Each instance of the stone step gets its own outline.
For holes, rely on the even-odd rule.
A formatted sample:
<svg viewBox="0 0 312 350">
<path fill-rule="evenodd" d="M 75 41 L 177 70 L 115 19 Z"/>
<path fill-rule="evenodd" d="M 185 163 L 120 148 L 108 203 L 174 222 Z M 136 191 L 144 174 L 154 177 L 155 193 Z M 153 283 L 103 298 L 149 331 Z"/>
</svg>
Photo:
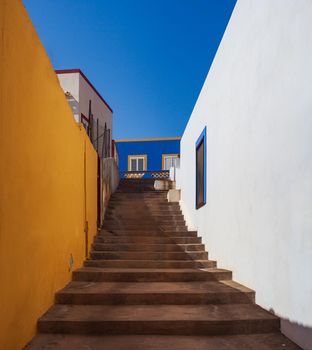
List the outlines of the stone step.
<svg viewBox="0 0 312 350">
<path fill-rule="evenodd" d="M 127 223 L 132 224 L 133 222 L 142 224 L 160 222 L 167 222 L 171 223 L 176 222 L 181 222 L 179 221 L 185 222 L 185 220 L 183 216 L 179 214 L 179 215 L 174 216 L 170 215 L 165 216 L 165 215 L 153 215 L 147 212 L 138 212 L 134 214 L 132 213 L 127 213 L 127 215 L 115 213 L 106 213 L 105 219 L 104 222 L 109 221 L 122 221 L 123 223 Z"/>
<path fill-rule="evenodd" d="M 152 236 L 120 235 L 115 235 L 109 234 L 111 235 L 105 234 L 107 235 L 99 235 L 93 240 L 97 243 L 112 243 L 116 244 L 121 243 L 146 244 L 144 243 L 153 244 L 190 244 L 194 244 L 201 243 L 201 237 L 180 237 L 158 236 L 156 235 Z"/>
<path fill-rule="evenodd" d="M 113 217 L 109 217 L 104 220 L 103 226 L 108 227 L 122 227 L 126 229 L 129 227 L 130 229 L 134 227 L 138 229 L 142 228 L 143 229 L 152 229 L 156 227 L 172 227 L 176 228 L 177 227 L 181 227 L 185 230 L 188 230 L 184 219 L 176 219 L 178 220 L 166 219 L 159 220 L 153 219 L 139 219 L 141 218 L 133 219 L 119 218 Z"/>
<path fill-rule="evenodd" d="M 113 200 L 109 202 L 109 207 L 118 207 L 122 208 L 126 207 L 130 207 L 134 205 L 139 208 L 151 208 L 158 207 L 163 208 L 180 209 L 178 203 L 174 202 L 170 202 L 162 200 L 139 200 L 141 199 L 134 200 L 128 199 L 130 200 Z"/>
<path fill-rule="evenodd" d="M 146 220 L 145 221 L 144 216 L 142 220 L 138 219 L 121 219 L 115 220 L 117 219 L 108 218 L 104 221 L 104 225 L 109 226 L 120 225 L 125 226 L 126 229 L 128 227 L 126 226 L 138 228 L 143 227 L 155 227 L 155 225 L 159 227 L 182 227 L 185 229 L 186 227 L 184 219 L 180 220 L 170 220 L 172 219 L 164 220 L 156 220 L 154 219 Z"/>
<path fill-rule="evenodd" d="M 205 268 L 216 267 L 216 262 L 211 260 L 114 260 L 102 259 L 104 260 L 98 259 L 89 259 L 84 262 L 84 266 L 102 267 L 123 268 L 157 268 L 155 269 L 162 268 Z"/>
<path fill-rule="evenodd" d="M 182 210 L 146 210 L 148 209 L 142 210 L 135 210 L 134 208 L 125 210 L 122 210 L 117 208 L 111 209 L 107 208 L 106 212 L 104 213 L 107 215 L 113 215 L 124 216 L 122 215 L 130 216 L 138 218 L 141 218 L 146 216 L 149 217 L 157 217 L 157 216 L 170 218 L 175 217 L 182 217 L 183 215 L 181 211 Z"/>
<path fill-rule="evenodd" d="M 128 222 L 141 220 L 143 222 L 184 222 L 185 224 L 185 220 L 182 215 L 174 216 L 174 217 L 170 215 L 166 216 L 165 215 L 161 216 L 153 216 L 145 214 L 143 218 L 141 214 L 135 215 L 128 215 L 122 214 L 124 215 L 118 214 L 108 214 L 105 216 L 105 220 L 114 220 L 124 222 Z"/>
<path fill-rule="evenodd" d="M 113 207 L 124 208 L 133 208 L 134 203 L 135 204 L 135 208 L 139 208 L 143 209 L 150 208 L 174 209 L 176 209 L 180 210 L 180 208 L 179 204 L 174 202 L 154 201 L 145 201 L 147 202 L 139 201 L 140 200 L 136 201 L 131 200 L 125 201 L 126 200 L 120 201 L 122 200 L 118 201 L 114 200 L 116 201 L 110 201 L 108 205 L 109 208 L 115 208 Z"/>
<path fill-rule="evenodd" d="M 117 198 L 118 197 L 114 197 L 110 199 L 110 203 L 113 204 L 117 203 L 118 204 L 120 203 L 125 204 L 129 204 L 130 202 L 134 203 L 138 203 L 144 205 L 164 204 L 168 204 L 170 205 L 171 203 L 178 204 L 175 202 L 168 202 L 167 197 L 167 195 L 163 197 L 156 196 L 158 197 L 152 196 L 129 196 L 125 198 L 121 196 Z"/>
<path fill-rule="evenodd" d="M 152 334 L 185 335 L 222 335 L 278 332 L 280 325 L 279 319 L 275 316 L 256 305 L 252 304 L 208 305 L 68 305 L 56 304 L 50 308 L 48 312 L 39 319 L 38 324 L 39 331 L 45 333 L 98 334 Z"/>
<path fill-rule="evenodd" d="M 272 350 L 279 350 L 283 349 L 290 350 L 300 350 L 300 348 L 280 333 L 269 333 L 267 334 L 233 335 L 221 336 L 186 336 L 182 335 L 178 336 L 162 335 L 113 335 L 109 336 L 83 335 L 59 334 L 38 334 L 34 339 L 24 350 L 92 350 L 177 350 Z"/>
<path fill-rule="evenodd" d="M 124 205 L 109 206 L 107 209 L 108 212 L 130 213 L 133 214 L 146 214 L 153 215 L 156 213 L 167 213 L 178 214 L 182 214 L 182 213 L 179 207 L 159 206 L 155 206 L 151 207 L 147 206 L 141 206 L 136 203 L 132 203 L 132 206 L 122 206 Z"/>
<path fill-rule="evenodd" d="M 135 197 L 144 198 L 161 198 L 166 199 L 167 197 L 168 191 L 155 191 L 153 192 L 149 192 L 143 193 L 145 192 L 139 193 L 126 193 L 116 192 L 112 194 L 110 198 L 113 199 L 117 199 L 122 198 L 120 199 L 129 198 L 137 198 Z"/>
<path fill-rule="evenodd" d="M 172 231 L 176 232 L 183 231 L 187 231 L 187 227 L 185 225 L 177 224 L 167 225 L 169 224 L 158 224 L 154 223 L 146 224 L 125 224 L 125 225 L 112 222 L 105 221 L 102 227 L 106 230 L 125 230 L 130 231 L 132 230 L 145 231 L 158 229 L 158 231 L 168 232 Z"/>
<path fill-rule="evenodd" d="M 172 202 L 168 202 L 166 196 L 162 197 L 156 196 L 158 197 L 152 196 L 131 196 L 125 197 L 121 196 L 119 197 L 111 197 L 110 202 L 111 203 L 113 204 L 118 203 L 122 203 L 129 204 L 130 202 L 150 205 L 157 204 L 169 204 Z"/>
<path fill-rule="evenodd" d="M 137 193 L 126 193 L 116 192 L 112 194 L 110 198 L 112 199 L 125 198 L 148 198 L 162 198 L 167 199 L 167 197 L 168 191 L 153 191 L 155 192 Z"/>
<path fill-rule="evenodd" d="M 119 243 L 115 244 L 109 243 L 94 243 L 92 246 L 93 250 L 98 251 L 141 251 L 164 252 L 174 252 L 201 251 L 205 251 L 205 244 L 153 244 L 131 243 L 125 244 Z"/>
<path fill-rule="evenodd" d="M 155 185 L 144 186 L 144 188 L 143 190 L 138 186 L 123 187 L 123 188 L 117 190 L 115 193 L 121 193 L 126 194 L 131 193 L 136 193 L 138 194 L 151 192 L 149 193 L 155 193 L 163 191 L 167 191 L 170 189 L 174 189 L 175 187 L 175 185 L 171 184 L 166 186 L 168 187 L 164 190 L 158 190 L 160 189 L 155 190 L 155 188 L 151 188 Z"/>
<path fill-rule="evenodd" d="M 106 211 L 107 215 L 113 214 L 124 215 L 132 215 L 138 217 L 142 217 L 142 214 L 146 216 L 147 215 L 151 217 L 157 216 L 166 217 L 175 217 L 182 216 L 182 211 L 180 210 L 157 210 L 149 211 L 145 209 L 143 210 L 137 210 L 134 208 L 132 208 L 128 210 L 122 210 L 117 207 L 117 208 L 112 209 L 108 208 L 107 209 Z"/>
<path fill-rule="evenodd" d="M 113 281 L 120 282 L 178 282 L 201 281 L 223 281 L 232 279 L 232 272 L 228 270 L 215 268 L 194 269 L 185 269 L 181 268 L 177 269 L 159 269 L 137 268 L 110 268 L 88 267 L 84 267 L 73 271 L 73 281 L 103 282 Z"/>
<path fill-rule="evenodd" d="M 168 190 L 155 190 L 153 191 L 149 191 L 138 193 L 131 193 L 127 194 L 116 192 L 115 191 L 112 195 L 112 197 L 125 196 L 164 196 L 168 193 Z"/>
<path fill-rule="evenodd" d="M 123 216 L 113 215 L 110 214 L 105 217 L 105 221 L 120 223 L 125 224 L 131 224 L 140 222 L 140 224 L 155 223 L 173 223 L 180 222 L 185 223 L 183 216 L 173 217 L 170 216 L 166 217 L 154 217 L 146 215 L 143 217 L 139 215 L 137 215 L 137 217 L 130 216 L 132 215 L 127 216 Z"/>
<path fill-rule="evenodd" d="M 107 229 L 101 230 L 99 234 L 96 236 L 100 237 L 115 236 L 113 237 L 120 236 L 125 236 L 129 237 L 133 236 L 158 237 L 192 237 L 196 238 L 197 236 L 197 231 L 188 231 L 184 229 L 185 230 L 177 231 L 169 231 L 155 230 L 155 228 L 149 229 L 128 229 L 130 228 L 123 229 L 119 228 L 115 228 L 113 229 Z"/>
<path fill-rule="evenodd" d="M 167 199 L 168 191 L 164 192 L 157 192 L 137 193 L 129 193 L 129 192 L 125 194 L 123 193 L 114 193 L 110 198 L 110 200 L 115 201 L 121 200 L 122 201 L 133 200 L 137 199 L 146 200 L 159 200 L 164 202 L 168 202 Z"/>
<path fill-rule="evenodd" d="M 140 241 L 141 237 L 143 240 L 140 242 L 144 243 L 144 239 L 147 238 L 146 239 L 150 238 L 151 240 L 159 238 L 160 239 L 167 239 L 172 240 L 169 242 L 177 243 L 176 239 L 183 238 L 189 238 L 200 239 L 200 237 L 191 232 L 182 231 L 172 232 L 154 232 L 140 231 L 132 230 L 132 232 L 127 231 L 123 230 L 115 230 L 117 231 L 103 233 L 99 233 L 96 238 L 109 238 L 107 239 L 114 238 L 120 238 L 122 237 L 132 239 L 130 238 L 134 237 Z M 197 243 L 196 239 L 195 241 L 190 243 Z"/>
<path fill-rule="evenodd" d="M 162 260 L 201 260 L 208 259 L 208 253 L 204 251 L 200 252 L 201 251 L 189 252 L 162 252 L 140 251 L 114 251 L 116 252 L 108 251 L 96 251 L 92 250 L 90 254 L 91 259 L 96 259 L 119 260 L 157 260 L 155 261 Z"/>
<path fill-rule="evenodd" d="M 149 305 L 156 304 L 170 304 L 174 305 L 193 304 L 239 304 L 254 303 L 255 292 L 233 281 L 223 282 L 144 282 L 139 283 L 132 282 L 97 282 L 93 283 L 76 281 L 70 283 L 63 289 L 56 294 L 56 303 L 65 304 L 87 305 L 114 304 L 132 305 L 139 304 Z"/>
<path fill-rule="evenodd" d="M 163 213 L 177 213 L 182 214 L 182 213 L 179 206 L 158 205 L 152 206 L 142 205 L 138 205 L 138 203 L 132 203 L 132 205 L 127 205 L 127 206 L 120 204 L 112 206 L 110 204 L 107 209 L 109 211 L 116 211 L 126 213 L 134 213 L 153 214 L 158 212 Z"/>
</svg>

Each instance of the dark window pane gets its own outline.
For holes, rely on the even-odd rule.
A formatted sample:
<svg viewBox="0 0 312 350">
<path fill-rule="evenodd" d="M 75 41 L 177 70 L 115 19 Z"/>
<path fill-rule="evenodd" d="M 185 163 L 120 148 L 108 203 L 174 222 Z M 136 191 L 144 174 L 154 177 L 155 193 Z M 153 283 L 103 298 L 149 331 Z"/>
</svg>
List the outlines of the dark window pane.
<svg viewBox="0 0 312 350">
<path fill-rule="evenodd" d="M 142 158 L 138 158 L 138 171 L 143 171 L 144 169 L 144 160 Z"/>
<path fill-rule="evenodd" d="M 205 191 L 204 178 L 204 139 L 203 139 L 198 146 L 196 150 L 196 208 L 198 208 L 205 204 L 204 201 L 204 189 Z"/>
<path fill-rule="evenodd" d="M 137 170 L 136 165 L 137 159 L 131 159 L 131 171 L 136 171 Z"/>
</svg>

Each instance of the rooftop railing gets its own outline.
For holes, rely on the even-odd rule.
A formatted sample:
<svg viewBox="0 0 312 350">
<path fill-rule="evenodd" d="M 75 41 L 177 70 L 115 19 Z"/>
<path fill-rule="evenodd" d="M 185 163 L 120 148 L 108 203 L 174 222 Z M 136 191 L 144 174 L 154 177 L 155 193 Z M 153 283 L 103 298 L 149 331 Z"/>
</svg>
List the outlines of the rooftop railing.
<svg viewBox="0 0 312 350">
<path fill-rule="evenodd" d="M 169 177 L 169 170 L 158 170 L 156 171 L 124 171 L 120 173 L 120 176 L 121 178 L 134 179 L 150 178 L 155 179 L 168 179 Z"/>
</svg>

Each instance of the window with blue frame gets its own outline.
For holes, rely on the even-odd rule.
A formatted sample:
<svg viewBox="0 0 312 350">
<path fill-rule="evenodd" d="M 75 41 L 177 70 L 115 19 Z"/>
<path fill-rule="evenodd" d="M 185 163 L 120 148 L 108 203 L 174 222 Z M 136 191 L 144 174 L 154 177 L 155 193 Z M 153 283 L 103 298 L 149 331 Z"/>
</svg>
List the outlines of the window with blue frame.
<svg viewBox="0 0 312 350">
<path fill-rule="evenodd" d="M 206 135 L 206 126 L 196 142 L 196 209 L 200 208 L 206 204 L 206 161 L 207 163 L 206 156 L 207 158 L 206 149 L 206 142 L 207 144 Z"/>
</svg>

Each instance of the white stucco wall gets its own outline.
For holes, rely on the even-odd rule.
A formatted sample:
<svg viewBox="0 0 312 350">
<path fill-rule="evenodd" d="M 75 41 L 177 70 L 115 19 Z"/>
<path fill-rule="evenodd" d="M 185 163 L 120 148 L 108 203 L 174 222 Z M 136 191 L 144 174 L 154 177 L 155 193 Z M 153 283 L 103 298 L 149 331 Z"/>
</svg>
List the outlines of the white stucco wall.
<svg viewBox="0 0 312 350">
<path fill-rule="evenodd" d="M 65 93 L 69 92 L 72 96 L 67 96 L 67 99 L 72 109 L 76 122 L 80 122 L 79 98 L 79 73 L 68 73 L 64 74 L 57 74 L 60 84 L 62 88 Z"/>
<path fill-rule="evenodd" d="M 181 141 L 181 170 L 179 176 L 181 187 L 181 205 L 190 228 L 197 228 L 207 246 L 211 259 L 217 259 L 219 266 L 233 270 L 236 280 L 256 290 L 257 303 L 279 315 L 282 319 L 282 331 L 305 349 L 312 349 L 312 144 L 312 0 L 238 0 L 231 19 Z M 208 176 L 207 205 L 195 211 L 195 142 L 205 126 L 207 126 L 208 144 L 208 159 L 207 172 Z"/>
<path fill-rule="evenodd" d="M 104 129 L 105 121 L 107 125 L 107 128 L 111 130 L 111 135 L 110 139 L 112 139 L 112 113 L 110 110 L 100 98 L 97 94 L 90 86 L 83 76 L 80 75 L 79 92 L 79 97 L 80 113 L 82 113 L 86 116 L 88 116 L 89 110 L 89 100 L 93 101 L 91 105 L 92 109 L 92 112 L 94 120 L 93 131 L 94 138 L 96 138 L 96 119 L 99 118 L 99 136 L 103 133 Z M 101 153 L 102 147 L 102 137 L 99 141 L 99 153 Z"/>
<path fill-rule="evenodd" d="M 93 131 L 93 138 L 96 139 L 96 120 L 99 119 L 99 137 L 103 134 L 105 123 L 107 124 L 107 128 L 111 130 L 110 135 L 110 139 L 112 139 L 112 112 L 103 101 L 89 83 L 80 72 L 66 72 L 62 73 L 57 73 L 61 86 L 64 92 L 69 92 L 73 98 L 67 96 L 67 99 L 73 111 L 76 122 L 81 122 L 81 114 L 88 118 L 89 114 L 89 100 L 91 100 L 91 110 L 94 118 Z M 99 153 L 101 156 L 102 150 L 102 144 L 103 138 L 99 138 Z M 96 142 L 94 142 L 94 146 L 96 147 Z"/>
</svg>

